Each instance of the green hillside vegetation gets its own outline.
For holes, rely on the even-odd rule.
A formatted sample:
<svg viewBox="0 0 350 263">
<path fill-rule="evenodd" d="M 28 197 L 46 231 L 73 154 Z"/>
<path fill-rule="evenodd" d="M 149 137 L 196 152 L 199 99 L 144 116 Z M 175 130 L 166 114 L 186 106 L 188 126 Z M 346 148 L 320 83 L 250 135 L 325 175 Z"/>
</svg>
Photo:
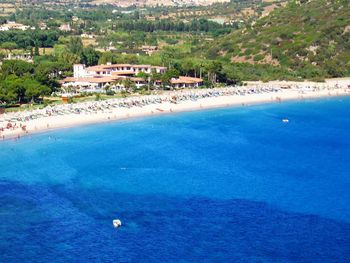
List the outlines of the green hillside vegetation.
<svg viewBox="0 0 350 263">
<path fill-rule="evenodd" d="M 321 80 L 325 78 L 350 76 L 350 0 L 327 0 L 305 1 L 290 1 L 286 7 L 275 10 L 268 16 L 260 19 L 254 24 L 249 27 L 224 36 L 211 45 L 206 55 L 209 59 L 220 55 L 220 60 L 227 63 L 232 63 L 237 77 L 245 79 L 261 79 L 266 80 L 278 78 L 283 79 L 306 79 Z"/>
</svg>

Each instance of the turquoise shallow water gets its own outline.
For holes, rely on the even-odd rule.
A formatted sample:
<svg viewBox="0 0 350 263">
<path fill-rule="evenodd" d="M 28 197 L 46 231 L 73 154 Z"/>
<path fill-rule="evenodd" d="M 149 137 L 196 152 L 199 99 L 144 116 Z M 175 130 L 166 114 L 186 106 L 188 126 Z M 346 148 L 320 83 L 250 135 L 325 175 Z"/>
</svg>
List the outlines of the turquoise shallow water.
<svg viewBox="0 0 350 263">
<path fill-rule="evenodd" d="M 0 144 L 0 262 L 268 262 L 350 262 L 350 98 L 334 98 L 331 99 L 213 110 L 186 113 L 54 131 Z M 123 227 L 117 230 L 113 229 L 112 220 L 116 218 L 122 219 Z M 285 117 L 290 119 L 289 123 L 280 122 Z"/>
</svg>

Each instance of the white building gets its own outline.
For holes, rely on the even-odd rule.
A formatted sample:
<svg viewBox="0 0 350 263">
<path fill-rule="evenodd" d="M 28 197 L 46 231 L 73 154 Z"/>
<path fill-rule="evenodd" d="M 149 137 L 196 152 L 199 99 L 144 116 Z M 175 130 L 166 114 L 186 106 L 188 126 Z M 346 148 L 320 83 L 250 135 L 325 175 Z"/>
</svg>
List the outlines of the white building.
<svg viewBox="0 0 350 263">
<path fill-rule="evenodd" d="M 9 53 L 6 58 L 3 59 L 6 60 L 20 60 L 25 61 L 29 63 L 33 63 L 34 61 L 33 62 L 33 58 L 29 53 L 19 54 L 15 54 Z"/>
<path fill-rule="evenodd" d="M 134 83 L 137 88 L 139 88 L 147 84 L 144 78 L 137 77 L 138 73 L 143 72 L 149 74 L 153 72 L 161 74 L 165 73 L 168 68 L 160 66 L 144 65 L 122 64 L 115 64 L 107 63 L 109 64 L 87 67 L 82 64 L 75 64 L 73 67 L 73 77 L 68 77 L 62 80 L 61 83 L 63 87 L 74 87 L 77 92 L 104 92 L 107 86 L 113 90 L 117 91 L 123 88 L 123 80 L 129 79 Z M 198 78 L 184 77 L 179 77 L 171 80 L 171 83 L 174 88 L 194 88 L 200 86 L 204 80 Z"/>
<path fill-rule="evenodd" d="M 167 69 L 166 67 L 147 65 L 143 65 L 121 64 L 114 64 L 108 63 L 104 65 L 99 65 L 86 68 L 79 68 L 79 73 L 85 72 L 85 76 L 100 75 L 104 76 L 121 75 L 136 75 L 141 72 L 148 73 L 152 73 L 153 71 L 161 74 L 165 73 Z"/>
</svg>

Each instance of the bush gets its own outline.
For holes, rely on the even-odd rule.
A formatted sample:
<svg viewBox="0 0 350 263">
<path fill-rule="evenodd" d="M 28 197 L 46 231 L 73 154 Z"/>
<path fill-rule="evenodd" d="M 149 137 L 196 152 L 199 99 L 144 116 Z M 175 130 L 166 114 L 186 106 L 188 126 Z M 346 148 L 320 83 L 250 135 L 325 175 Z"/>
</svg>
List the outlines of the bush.
<svg viewBox="0 0 350 263">
<path fill-rule="evenodd" d="M 111 90 L 107 90 L 106 93 L 107 96 L 111 96 L 115 95 L 115 91 Z"/>
<path fill-rule="evenodd" d="M 257 61 L 255 62 L 263 60 L 265 56 L 261 54 L 258 55 L 257 54 L 254 58 L 254 61 Z"/>
</svg>

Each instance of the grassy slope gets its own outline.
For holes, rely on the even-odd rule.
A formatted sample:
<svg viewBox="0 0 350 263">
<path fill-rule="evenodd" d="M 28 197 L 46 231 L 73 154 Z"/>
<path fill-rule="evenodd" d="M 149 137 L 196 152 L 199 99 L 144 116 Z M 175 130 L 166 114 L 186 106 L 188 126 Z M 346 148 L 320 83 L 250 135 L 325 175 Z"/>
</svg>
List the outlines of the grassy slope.
<svg viewBox="0 0 350 263">
<path fill-rule="evenodd" d="M 328 77 L 350 76 L 350 5 L 348 0 L 315 0 L 300 4 L 295 1 L 291 1 L 287 6 L 274 11 L 268 16 L 257 21 L 256 24 L 239 32 L 237 31 L 218 40 L 211 48 L 207 54 L 217 54 L 221 56 L 223 60 L 236 62 L 247 62 L 254 66 L 249 67 L 262 68 L 257 64 L 272 64 L 296 77 L 314 79 Z"/>
</svg>

